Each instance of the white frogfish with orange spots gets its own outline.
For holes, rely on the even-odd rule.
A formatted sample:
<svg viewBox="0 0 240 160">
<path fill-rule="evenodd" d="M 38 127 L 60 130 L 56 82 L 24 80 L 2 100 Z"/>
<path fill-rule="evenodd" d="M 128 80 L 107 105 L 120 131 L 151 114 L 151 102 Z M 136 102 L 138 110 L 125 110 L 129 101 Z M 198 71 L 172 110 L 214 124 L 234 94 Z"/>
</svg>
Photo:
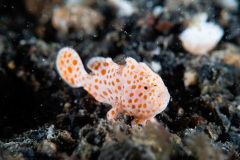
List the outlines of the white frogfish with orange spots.
<svg viewBox="0 0 240 160">
<path fill-rule="evenodd" d="M 154 116 L 164 110 L 168 104 L 170 97 L 170 95 L 160 76 L 155 73 L 144 63 L 139 63 L 132 58 L 126 58 L 126 65 L 119 65 L 113 62 L 111 58 L 95 57 L 90 59 L 86 66 L 93 72 L 88 74 L 85 69 L 79 56 L 76 51 L 68 47 L 66 47 L 61 49 L 58 53 L 56 61 L 57 70 L 66 83 L 73 87 L 84 87 L 97 101 L 109 104 L 113 107 L 107 112 L 107 118 L 111 121 L 116 120 L 119 113 L 125 114 L 133 117 L 132 126 L 140 124 L 145 125 L 146 121 L 149 120 L 155 122 Z"/>
</svg>

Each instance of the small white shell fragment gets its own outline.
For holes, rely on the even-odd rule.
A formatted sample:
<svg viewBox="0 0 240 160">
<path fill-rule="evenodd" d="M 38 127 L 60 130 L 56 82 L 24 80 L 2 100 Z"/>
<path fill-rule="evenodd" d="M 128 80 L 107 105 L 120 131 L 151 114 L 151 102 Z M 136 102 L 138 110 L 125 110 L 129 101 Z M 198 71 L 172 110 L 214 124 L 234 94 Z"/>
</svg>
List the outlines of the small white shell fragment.
<svg viewBox="0 0 240 160">
<path fill-rule="evenodd" d="M 152 61 L 151 64 L 151 68 L 152 68 L 154 72 L 159 72 L 162 68 L 160 64 L 160 62 Z"/>
<path fill-rule="evenodd" d="M 224 33 L 223 29 L 218 25 L 211 22 L 206 22 L 207 16 L 207 14 L 203 13 L 201 13 L 192 18 L 192 22 L 191 22 L 189 27 L 184 30 L 180 35 L 179 37 L 185 50 L 195 55 L 200 55 L 205 54 L 213 49 L 218 43 L 222 37 Z"/>
<path fill-rule="evenodd" d="M 187 87 L 194 85 L 196 85 L 198 81 L 198 75 L 196 71 L 194 70 L 188 70 L 190 71 L 186 71 L 184 74 L 184 86 Z"/>
</svg>

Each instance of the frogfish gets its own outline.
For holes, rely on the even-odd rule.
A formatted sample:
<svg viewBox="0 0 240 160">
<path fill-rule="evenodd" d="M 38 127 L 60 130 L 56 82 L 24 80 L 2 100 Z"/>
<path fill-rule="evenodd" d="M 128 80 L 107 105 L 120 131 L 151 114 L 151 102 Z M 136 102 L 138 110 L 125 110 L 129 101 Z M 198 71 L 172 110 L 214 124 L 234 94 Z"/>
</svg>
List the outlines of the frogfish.
<svg viewBox="0 0 240 160">
<path fill-rule="evenodd" d="M 89 73 L 85 70 L 82 62 L 77 52 L 73 49 L 69 47 L 64 47 L 58 52 L 56 60 L 56 68 L 62 79 L 70 86 L 75 88 L 82 87 L 92 95 L 99 102 L 110 104 L 112 107 L 107 113 L 107 119 L 111 121 L 116 121 L 119 113 L 125 114 L 134 117 L 131 123 L 134 126 L 140 124 L 145 125 L 146 121 L 149 120 L 153 122 L 156 122 L 155 116 L 166 108 L 169 102 L 170 96 L 168 90 L 160 76 L 152 71 L 146 64 L 141 62 L 139 63 L 134 59 L 129 57 L 125 59 L 126 63 L 125 65 L 120 65 L 114 62 L 111 58 L 95 57 L 91 58 L 86 65 L 91 71 L 91 73 Z"/>
</svg>

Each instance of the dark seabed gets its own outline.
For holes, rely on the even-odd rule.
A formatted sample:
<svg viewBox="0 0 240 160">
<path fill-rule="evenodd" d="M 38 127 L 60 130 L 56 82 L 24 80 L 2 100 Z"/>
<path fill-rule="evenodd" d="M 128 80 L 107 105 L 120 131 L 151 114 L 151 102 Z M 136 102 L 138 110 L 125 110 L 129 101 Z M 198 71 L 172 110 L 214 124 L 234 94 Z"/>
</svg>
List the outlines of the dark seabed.
<svg viewBox="0 0 240 160">
<path fill-rule="evenodd" d="M 0 159 L 21 159 L 92 160 L 161 160 L 223 160 L 227 159 L 231 160 L 240 159 L 240 46 L 240 4 L 238 0 L 194 0 L 135 0 L 129 1 L 115 0 L 0 0 Z M 131 57 L 140 62 L 144 62 L 157 73 L 161 76 L 171 95 L 171 99 L 167 108 L 155 117 L 160 124 L 153 124 L 149 122 L 144 126 L 131 127 L 132 116 L 120 115 L 117 121 L 113 123 L 107 120 L 106 115 L 111 106 L 99 102 L 82 88 L 71 88 L 60 78 L 55 66 L 56 55 L 61 47 L 70 46 L 78 52 L 85 66 L 89 59 L 96 56 L 110 57 L 116 62 L 122 63 L 126 57 Z M 206 35 L 206 39 L 202 40 L 193 34 L 194 39 L 190 40 L 187 45 L 195 41 L 206 42 L 210 45 L 211 36 L 220 36 L 215 45 L 205 54 L 191 54 L 189 49 L 183 47 L 183 42 L 179 37 L 184 30 L 194 25 L 200 28 L 201 16 L 194 20 L 201 12 L 208 16 L 207 21 L 219 26 L 223 32 L 223 36 L 218 32 Z"/>
</svg>

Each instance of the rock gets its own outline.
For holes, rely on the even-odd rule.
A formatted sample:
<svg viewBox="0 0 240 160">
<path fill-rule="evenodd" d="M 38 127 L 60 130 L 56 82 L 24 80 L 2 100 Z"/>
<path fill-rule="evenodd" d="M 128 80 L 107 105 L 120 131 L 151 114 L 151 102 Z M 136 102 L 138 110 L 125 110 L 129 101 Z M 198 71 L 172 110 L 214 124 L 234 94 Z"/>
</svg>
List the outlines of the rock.
<svg viewBox="0 0 240 160">
<path fill-rule="evenodd" d="M 172 147 L 172 143 L 169 137 L 169 135 L 166 131 L 165 128 L 160 125 L 156 126 L 150 123 L 148 123 L 144 129 L 140 130 L 136 130 L 132 133 L 134 134 L 130 139 L 126 136 L 122 137 L 118 142 L 112 142 L 114 143 L 109 142 L 105 143 L 102 148 L 100 154 L 99 159 L 110 159 L 115 160 L 119 159 L 120 156 L 121 158 L 122 159 L 128 159 L 132 160 L 137 159 L 143 160 L 144 159 L 154 160 L 161 159 L 170 159 L 169 155 Z"/>
<path fill-rule="evenodd" d="M 12 155 L 10 152 L 6 151 L 1 151 L 1 158 L 4 160 L 17 160 L 15 159 L 20 160 L 25 160 L 26 159 L 23 155 L 22 153 L 19 153 L 15 155 Z"/>
<path fill-rule="evenodd" d="M 178 144 L 182 143 L 181 142 L 181 138 L 176 134 L 171 134 L 172 137 L 174 142 Z"/>
<path fill-rule="evenodd" d="M 229 119 L 228 120 L 227 116 L 221 113 L 219 112 L 221 111 L 217 111 L 218 115 L 221 120 L 221 123 L 224 129 L 224 132 L 228 132 L 231 125 L 231 123 Z"/>
<path fill-rule="evenodd" d="M 240 127 L 240 111 L 236 111 L 236 112 L 233 117 L 232 121 L 232 125 L 235 125 L 236 127 Z"/>
<path fill-rule="evenodd" d="M 87 125 L 80 129 L 79 134 L 80 141 L 78 144 L 78 148 L 73 152 L 72 157 L 81 157 L 81 159 L 97 159 L 100 153 L 100 148 L 105 140 L 109 138 L 109 131 L 112 130 L 112 129 L 105 120 L 100 120 L 100 122 L 94 127 L 89 126 L 91 125 Z"/>
<path fill-rule="evenodd" d="M 220 128 L 220 126 L 218 126 L 212 123 L 211 123 L 207 125 L 206 129 L 208 133 L 209 134 L 211 139 L 214 141 L 216 141 L 219 137 L 220 134 L 222 134 L 222 132 Z"/>
<path fill-rule="evenodd" d="M 162 33 L 166 35 L 170 33 L 169 32 L 173 29 L 175 25 L 171 22 L 167 20 L 161 20 L 163 19 L 159 20 L 155 26 L 155 29 Z"/>
<path fill-rule="evenodd" d="M 197 71 L 193 70 L 189 70 L 185 72 L 184 75 L 184 86 L 187 87 L 194 85 L 196 85 L 198 82 L 198 76 Z"/>
<path fill-rule="evenodd" d="M 201 90 L 201 94 L 211 93 L 213 92 L 220 91 L 224 91 L 224 89 L 228 89 L 226 88 L 235 84 L 233 83 L 237 83 L 236 81 L 238 76 L 239 76 L 238 72 L 239 72 L 237 69 L 228 65 L 226 65 L 219 63 L 212 65 L 209 64 L 203 65 L 198 69 L 199 82 L 199 86 Z"/>
<path fill-rule="evenodd" d="M 57 151 L 57 147 L 55 143 L 52 142 L 47 140 L 43 140 L 39 146 L 38 145 L 37 151 L 41 153 L 45 154 L 50 157 L 55 155 Z"/>
<path fill-rule="evenodd" d="M 240 71 L 240 53 L 227 53 L 225 54 L 224 55 L 224 62 L 227 64 L 233 65 L 239 68 Z"/>
<path fill-rule="evenodd" d="M 229 138 L 230 142 L 233 142 L 236 146 L 237 144 L 238 149 L 240 149 L 240 134 L 239 134 L 235 132 L 229 132 Z"/>
<path fill-rule="evenodd" d="M 121 157 L 122 159 L 135 160 L 135 159 L 142 160 L 148 159 L 149 160 L 157 160 L 157 158 L 153 153 L 148 150 L 146 150 L 144 146 L 138 146 L 134 145 L 130 142 L 126 141 L 120 141 L 122 142 L 114 143 L 108 143 L 104 145 L 101 151 L 101 153 L 99 157 L 99 159 L 112 160 L 117 160 Z"/>
<path fill-rule="evenodd" d="M 88 7 L 85 7 L 77 5 L 69 5 L 61 7 L 55 9 L 53 14 L 52 23 L 55 28 L 61 32 L 66 33 L 68 33 L 70 29 L 72 29 L 76 32 L 81 32 L 85 35 L 94 34 L 96 28 L 103 24 L 104 18 L 100 13 Z"/>
<path fill-rule="evenodd" d="M 184 139 L 184 140 L 186 144 L 187 149 L 189 149 L 188 153 L 192 156 L 196 158 L 197 159 L 201 160 L 208 159 L 220 160 L 224 160 L 228 157 L 226 155 L 222 153 L 217 149 L 213 147 L 210 143 L 209 138 L 208 140 L 207 136 L 202 133 L 202 134 L 195 135 L 191 135 L 188 137 Z"/>
<path fill-rule="evenodd" d="M 222 49 L 218 51 L 213 52 L 213 55 L 217 57 L 218 58 L 224 62 L 222 63 L 224 63 L 235 66 L 240 70 L 240 48 L 236 46 L 229 43 L 226 43 L 222 45 L 221 46 Z"/>
<path fill-rule="evenodd" d="M 62 5 L 64 2 L 64 0 L 51 0 L 46 3 L 44 0 L 38 0 L 34 1 L 28 0 L 24 0 L 26 9 L 29 13 L 35 17 L 37 17 L 39 22 L 45 24 L 50 21 L 53 13 L 53 8 L 57 6 Z"/>
</svg>

